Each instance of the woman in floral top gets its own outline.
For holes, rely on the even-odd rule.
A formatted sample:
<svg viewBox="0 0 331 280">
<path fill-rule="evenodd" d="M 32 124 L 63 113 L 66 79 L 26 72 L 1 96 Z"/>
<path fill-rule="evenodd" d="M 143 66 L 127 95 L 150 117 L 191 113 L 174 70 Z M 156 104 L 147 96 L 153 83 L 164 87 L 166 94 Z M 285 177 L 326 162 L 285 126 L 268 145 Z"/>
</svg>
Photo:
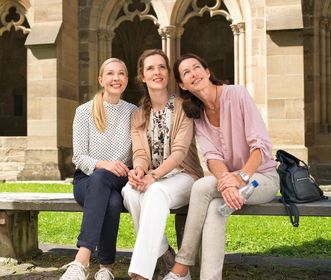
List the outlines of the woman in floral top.
<svg viewBox="0 0 331 280">
<path fill-rule="evenodd" d="M 145 87 L 145 94 L 141 101 L 141 107 L 132 115 L 131 128 L 133 151 L 133 169 L 129 171 L 129 183 L 123 188 L 122 193 L 124 200 L 124 204 L 132 216 L 137 237 L 129 269 L 129 275 L 134 279 L 152 279 L 156 264 L 159 257 L 163 264 L 163 273 L 167 273 L 174 261 L 174 254 L 164 234 L 167 217 L 171 209 L 176 209 L 188 204 L 192 185 L 194 181 L 202 176 L 203 172 L 200 165 L 193 136 L 193 120 L 187 117 L 182 109 L 182 101 L 173 94 L 169 93 L 167 88 L 170 68 L 167 56 L 160 50 L 146 50 L 140 57 L 138 61 L 138 73 L 137 80 Z"/>
</svg>

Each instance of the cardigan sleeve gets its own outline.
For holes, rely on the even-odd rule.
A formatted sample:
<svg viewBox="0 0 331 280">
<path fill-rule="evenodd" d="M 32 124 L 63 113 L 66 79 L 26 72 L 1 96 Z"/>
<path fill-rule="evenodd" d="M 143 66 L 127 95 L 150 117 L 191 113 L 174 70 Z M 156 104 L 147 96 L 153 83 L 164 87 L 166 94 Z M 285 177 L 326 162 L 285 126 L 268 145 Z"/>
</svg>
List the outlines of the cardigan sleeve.
<svg viewBox="0 0 331 280">
<path fill-rule="evenodd" d="M 98 160 L 89 156 L 89 117 L 92 116 L 81 106 L 76 109 L 76 111 L 73 123 L 73 158 L 72 160 L 76 167 L 76 169 L 79 169 L 88 175 L 92 174 L 95 168 L 96 164 Z"/>
<path fill-rule="evenodd" d="M 131 121 L 131 130 L 132 146 L 133 166 L 134 168 L 139 167 L 140 167 L 147 173 L 148 169 L 149 171 L 149 166 L 150 166 L 147 154 L 146 147 L 144 148 L 143 142 L 141 138 L 142 133 L 145 137 L 146 135 L 145 128 L 144 130 L 141 126 L 141 121 L 139 121 L 139 114 L 143 114 L 141 109 L 139 109 L 132 114 Z"/>
</svg>

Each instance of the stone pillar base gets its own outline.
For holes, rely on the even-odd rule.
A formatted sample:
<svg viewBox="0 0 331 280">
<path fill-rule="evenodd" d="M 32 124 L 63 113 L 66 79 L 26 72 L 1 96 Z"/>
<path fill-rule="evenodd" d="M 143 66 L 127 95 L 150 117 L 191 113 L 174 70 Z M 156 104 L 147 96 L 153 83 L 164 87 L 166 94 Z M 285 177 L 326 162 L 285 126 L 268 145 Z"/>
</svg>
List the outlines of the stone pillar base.
<svg viewBox="0 0 331 280">
<path fill-rule="evenodd" d="M 26 162 L 23 170 L 17 176 L 18 180 L 61 180 L 61 174 L 59 169 L 58 150 L 33 150 L 27 149 L 25 153 Z"/>
<path fill-rule="evenodd" d="M 19 259 L 36 256 L 42 251 L 38 248 L 38 211 L 0 211 L 0 257 L 9 257 Z"/>
</svg>

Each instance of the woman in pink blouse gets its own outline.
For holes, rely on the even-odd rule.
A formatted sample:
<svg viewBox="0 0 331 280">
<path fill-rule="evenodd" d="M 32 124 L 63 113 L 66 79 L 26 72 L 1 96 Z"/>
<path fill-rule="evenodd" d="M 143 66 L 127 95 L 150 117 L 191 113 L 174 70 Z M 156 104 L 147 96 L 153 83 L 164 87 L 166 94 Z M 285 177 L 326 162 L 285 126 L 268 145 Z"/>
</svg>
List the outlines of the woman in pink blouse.
<svg viewBox="0 0 331 280">
<path fill-rule="evenodd" d="M 196 256 L 202 241 L 202 248 L 200 279 L 206 280 L 215 279 L 222 279 L 222 272 L 225 249 L 225 235 L 227 218 L 220 215 L 217 211 L 223 199 L 228 206 L 237 210 L 241 208 L 244 202 L 239 193 L 239 189 L 255 179 L 260 184 L 246 203 L 251 204 L 265 203 L 273 199 L 279 189 L 279 179 L 276 169 L 276 163 L 272 158 L 272 146 L 263 120 L 255 104 L 247 91 L 243 86 L 235 85 L 224 85 L 214 77 L 204 60 L 194 54 L 187 54 L 180 57 L 174 64 L 174 74 L 180 88 L 180 95 L 184 99 L 183 108 L 187 116 L 194 119 L 197 139 L 211 175 L 200 179 L 193 184 L 188 215 L 182 245 L 177 255 L 175 265 L 172 270 L 164 279 L 178 279 L 183 280 L 191 279 L 188 267 L 194 265 Z"/>
</svg>

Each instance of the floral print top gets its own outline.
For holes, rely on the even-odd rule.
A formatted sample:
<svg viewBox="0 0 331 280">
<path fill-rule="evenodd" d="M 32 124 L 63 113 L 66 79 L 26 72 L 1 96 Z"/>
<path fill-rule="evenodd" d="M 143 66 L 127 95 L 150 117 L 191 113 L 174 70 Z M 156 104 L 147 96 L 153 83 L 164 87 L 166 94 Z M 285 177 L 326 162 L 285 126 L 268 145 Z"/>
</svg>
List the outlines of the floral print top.
<svg viewBox="0 0 331 280">
<path fill-rule="evenodd" d="M 155 112 L 151 109 L 149 125 L 147 132 L 147 137 L 151 152 L 152 163 L 153 169 L 155 169 L 162 164 L 163 161 L 167 159 L 170 154 L 170 138 L 173 121 L 174 113 L 174 105 L 175 95 L 171 95 L 164 109 L 159 111 Z"/>
</svg>

